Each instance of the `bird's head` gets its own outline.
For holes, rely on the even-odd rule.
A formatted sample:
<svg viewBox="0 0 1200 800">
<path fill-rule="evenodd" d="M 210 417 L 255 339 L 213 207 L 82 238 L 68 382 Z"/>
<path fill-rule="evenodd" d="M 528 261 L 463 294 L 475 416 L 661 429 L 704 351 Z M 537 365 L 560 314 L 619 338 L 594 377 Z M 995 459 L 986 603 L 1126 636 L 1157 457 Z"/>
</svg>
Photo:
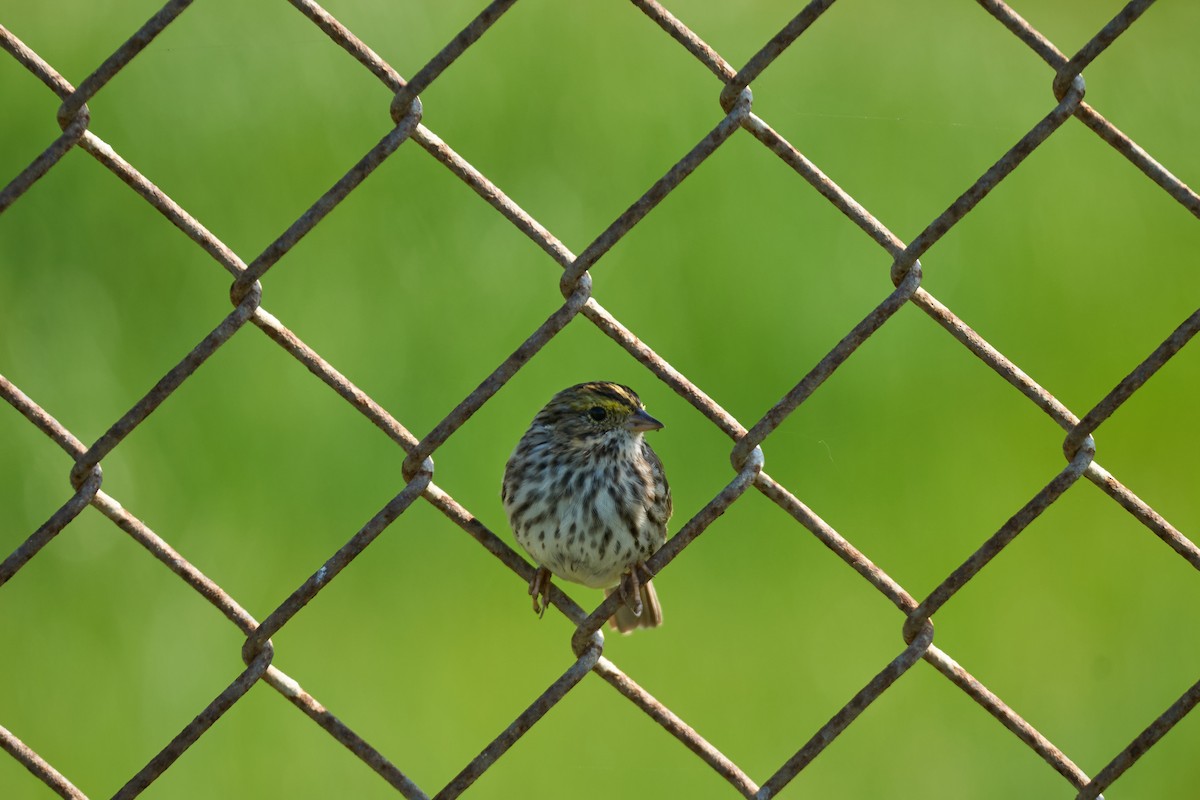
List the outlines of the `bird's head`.
<svg viewBox="0 0 1200 800">
<path fill-rule="evenodd" d="M 535 418 L 535 423 L 552 428 L 556 433 L 575 439 L 595 439 L 613 431 L 623 431 L 631 436 L 663 428 L 662 424 L 646 412 L 638 395 L 627 386 L 609 382 L 588 382 L 572 386 L 557 393 Z"/>
</svg>

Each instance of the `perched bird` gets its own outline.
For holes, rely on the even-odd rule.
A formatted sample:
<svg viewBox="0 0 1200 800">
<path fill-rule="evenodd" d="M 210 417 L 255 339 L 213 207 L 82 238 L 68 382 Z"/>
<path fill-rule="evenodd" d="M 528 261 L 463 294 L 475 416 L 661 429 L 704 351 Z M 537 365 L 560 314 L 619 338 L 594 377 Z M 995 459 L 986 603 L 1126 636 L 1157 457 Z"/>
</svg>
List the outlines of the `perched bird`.
<svg viewBox="0 0 1200 800">
<path fill-rule="evenodd" d="M 529 586 L 534 611 L 541 615 L 549 604 L 550 574 L 590 587 L 619 592 L 624 602 L 609 622 L 625 634 L 638 627 L 656 627 L 662 623 L 661 608 L 643 562 L 666 541 L 666 525 L 672 513 L 672 500 L 662 464 L 642 434 L 664 426 L 646 412 L 636 392 L 625 386 L 608 382 L 588 382 L 559 391 L 535 417 L 507 462 L 500 495 L 517 541 L 540 566 Z"/>
</svg>

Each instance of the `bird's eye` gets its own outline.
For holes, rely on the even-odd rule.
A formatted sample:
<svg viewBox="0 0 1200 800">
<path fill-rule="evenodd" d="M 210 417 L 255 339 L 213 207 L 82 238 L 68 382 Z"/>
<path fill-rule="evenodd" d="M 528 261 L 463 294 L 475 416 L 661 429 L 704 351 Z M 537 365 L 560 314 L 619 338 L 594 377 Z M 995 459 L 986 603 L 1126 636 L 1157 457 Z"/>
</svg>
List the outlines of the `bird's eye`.
<svg viewBox="0 0 1200 800">
<path fill-rule="evenodd" d="M 587 415 L 593 420 L 597 422 L 603 421 L 607 416 L 607 410 L 600 406 L 594 406 L 588 410 Z"/>
</svg>

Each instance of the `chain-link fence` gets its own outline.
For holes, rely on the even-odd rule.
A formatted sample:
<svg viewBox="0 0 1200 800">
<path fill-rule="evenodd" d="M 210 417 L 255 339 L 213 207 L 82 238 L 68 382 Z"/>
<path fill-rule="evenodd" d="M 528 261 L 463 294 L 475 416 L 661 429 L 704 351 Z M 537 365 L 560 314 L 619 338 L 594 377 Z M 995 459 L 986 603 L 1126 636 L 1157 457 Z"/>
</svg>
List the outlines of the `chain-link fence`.
<svg viewBox="0 0 1200 800">
<path fill-rule="evenodd" d="M 1096 461 L 1092 435 L 1192 338 L 1200 324 L 1200 310 L 1189 317 L 1090 409 L 1078 416 L 922 287 L 921 257 L 1058 130 L 1081 123 L 1192 214 L 1200 217 L 1200 197 L 1085 101 L 1084 71 L 1153 4 L 1132 1 L 1075 54 L 1065 54 L 1001 0 L 978 0 L 981 7 L 1052 69 L 1054 99 L 1045 115 L 912 240 L 906 244 L 754 111 L 751 87 L 835 2 L 813 0 L 738 70 L 664 6 L 652 0 L 633 0 L 644 16 L 720 81 L 723 115 L 706 135 L 578 255 L 422 123 L 420 95 L 503 17 L 516 0 L 493 1 L 409 80 L 403 78 L 336 18 L 311 1 L 291 0 L 296 9 L 392 91 L 394 127 L 258 257 L 246 261 L 93 132 L 88 103 L 187 9 L 191 0 L 171 0 L 76 87 L 4 27 L 0 34 L 5 51 L 63 101 L 57 116 L 63 133 L 0 192 L 3 213 L 76 147 L 89 153 L 233 276 L 232 311 L 93 444 L 83 442 L 12 382 L 0 376 L 0 389 L 8 403 L 74 460 L 71 497 L 0 564 L 0 588 L 22 569 L 90 504 L 221 612 L 244 636 L 244 670 L 120 789 L 116 797 L 135 797 L 158 779 L 259 681 L 267 683 L 406 798 L 453 798 L 463 793 L 591 672 L 601 677 L 745 797 L 775 797 L 911 667 L 924 660 L 1056 771 L 1081 799 L 1099 797 L 1200 702 L 1200 681 L 1184 692 L 1094 775 L 1085 774 L 1069 756 L 934 643 L 933 616 L 1080 478 L 1087 479 L 1194 568 L 1200 569 L 1200 548 Z M 615 595 L 588 612 L 555 587 L 551 603 L 577 627 L 571 642 L 577 659 L 444 787 L 420 786 L 405 772 L 403 761 L 372 746 L 274 664 L 271 639 L 414 503 L 428 502 L 526 582 L 534 568 L 434 480 L 434 458 L 444 443 L 565 327 L 582 315 L 731 439 L 735 477 L 686 523 L 647 564 L 653 574 L 663 570 L 752 487 L 778 505 L 900 610 L 906 646 L 770 775 L 753 777 L 605 656 L 601 627 L 620 601 Z M 381 164 L 403 146 L 427 151 L 561 266 L 562 305 L 425 436 L 419 438 L 263 307 L 260 280 Z M 885 251 L 892 264 L 892 290 L 756 422 L 746 427 L 594 300 L 589 269 L 730 138 L 748 135 L 762 144 Z M 251 326 L 258 328 L 405 451 L 404 487 L 265 619 L 255 620 L 226 590 L 192 565 L 173 545 L 103 490 L 102 463 L 220 348 Z M 911 303 L 1065 431 L 1066 464 L 967 559 L 924 597 L 914 597 L 764 469 L 763 446 L 781 424 L 900 309 Z M 62 798 L 86 796 L 63 771 L 21 740 L 21 732 L 0 727 L 0 745 Z"/>
</svg>

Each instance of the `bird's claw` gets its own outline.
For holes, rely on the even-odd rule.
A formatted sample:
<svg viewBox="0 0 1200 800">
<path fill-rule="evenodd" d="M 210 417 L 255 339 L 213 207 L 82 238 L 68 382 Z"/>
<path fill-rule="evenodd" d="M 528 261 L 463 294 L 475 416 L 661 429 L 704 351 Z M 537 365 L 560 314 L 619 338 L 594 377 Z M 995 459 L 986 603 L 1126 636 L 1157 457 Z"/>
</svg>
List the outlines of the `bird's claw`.
<svg viewBox="0 0 1200 800">
<path fill-rule="evenodd" d="M 551 573 L 547 568 L 539 566 L 529 584 L 529 593 L 532 599 L 533 610 L 541 619 L 550 604 L 549 594 L 551 583 Z"/>
<path fill-rule="evenodd" d="M 623 576 L 619 586 L 619 591 L 622 600 L 628 609 L 637 617 L 642 616 L 643 608 L 641 586 L 652 578 L 652 574 L 641 561 L 631 566 L 629 571 Z"/>
</svg>

